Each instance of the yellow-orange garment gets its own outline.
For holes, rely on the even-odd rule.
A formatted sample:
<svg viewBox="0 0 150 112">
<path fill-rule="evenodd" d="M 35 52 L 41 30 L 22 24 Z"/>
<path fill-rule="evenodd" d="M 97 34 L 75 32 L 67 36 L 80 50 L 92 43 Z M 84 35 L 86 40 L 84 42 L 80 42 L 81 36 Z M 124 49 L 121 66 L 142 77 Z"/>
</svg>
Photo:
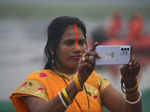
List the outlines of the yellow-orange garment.
<svg viewBox="0 0 150 112">
<path fill-rule="evenodd" d="M 62 90 L 62 88 L 66 88 L 67 85 L 72 82 L 72 77 L 70 77 L 70 81 L 65 81 L 68 83 L 66 84 L 65 82 L 57 73 L 52 71 L 53 70 L 44 69 L 46 70 L 40 70 L 36 72 L 29 74 L 26 80 L 11 94 L 10 99 L 12 100 L 13 104 L 16 109 L 16 112 L 29 112 L 27 105 L 24 102 L 22 96 L 35 96 L 40 98 L 48 102 L 48 101 L 52 99 L 58 95 L 58 92 Z M 77 94 L 75 98 L 78 102 L 80 105 L 83 112 L 102 112 L 101 103 L 101 95 L 102 95 L 104 90 L 109 84 L 110 83 L 106 80 L 100 75 L 98 75 L 94 70 L 86 82 L 85 85 L 89 100 L 90 106 L 88 109 L 88 103 L 87 96 L 85 90 L 82 91 L 78 93 Z M 74 100 L 73 103 L 69 105 L 65 112 L 80 112 L 80 109 Z"/>
</svg>

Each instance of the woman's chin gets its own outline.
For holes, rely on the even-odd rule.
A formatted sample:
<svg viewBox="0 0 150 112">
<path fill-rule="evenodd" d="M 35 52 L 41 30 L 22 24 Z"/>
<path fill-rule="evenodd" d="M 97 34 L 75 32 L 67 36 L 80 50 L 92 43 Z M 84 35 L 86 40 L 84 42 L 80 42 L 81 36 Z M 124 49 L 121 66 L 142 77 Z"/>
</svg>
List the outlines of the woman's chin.
<svg viewBox="0 0 150 112">
<path fill-rule="evenodd" d="M 76 70 L 78 66 L 78 63 L 72 63 L 68 65 L 68 68 Z"/>
</svg>

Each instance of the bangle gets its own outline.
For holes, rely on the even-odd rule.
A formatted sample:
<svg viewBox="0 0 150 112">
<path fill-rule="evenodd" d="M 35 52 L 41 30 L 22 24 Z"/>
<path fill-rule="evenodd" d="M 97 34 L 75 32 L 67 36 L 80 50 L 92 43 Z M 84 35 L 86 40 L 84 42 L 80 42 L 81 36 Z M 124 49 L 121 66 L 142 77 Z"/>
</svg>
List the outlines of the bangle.
<svg viewBox="0 0 150 112">
<path fill-rule="evenodd" d="M 74 78 L 75 84 L 78 91 L 81 91 L 82 90 L 78 77 L 78 75 L 75 75 Z"/>
<path fill-rule="evenodd" d="M 138 103 L 141 99 L 142 94 L 140 90 L 139 92 L 139 96 L 137 100 L 133 101 L 126 100 L 128 99 L 126 97 L 124 98 L 126 102 L 130 104 L 134 104 Z"/>
<path fill-rule="evenodd" d="M 135 91 L 138 87 L 138 81 L 135 86 L 132 88 L 126 88 L 126 92 L 130 92 Z"/>
<path fill-rule="evenodd" d="M 125 88 L 131 88 L 135 87 L 135 86 L 137 83 L 137 79 L 131 81 L 133 82 L 129 84 L 125 81 L 124 82 Z"/>
<path fill-rule="evenodd" d="M 64 100 L 61 94 L 61 92 L 58 92 L 58 95 L 61 101 L 65 108 L 69 107 L 68 106 Z"/>
<path fill-rule="evenodd" d="M 72 102 L 72 101 L 68 95 L 66 89 L 64 87 L 62 90 L 63 97 L 64 96 L 67 101 L 68 104 L 71 104 Z"/>
<path fill-rule="evenodd" d="M 138 93 L 138 91 L 135 91 L 131 93 L 126 93 L 126 97 L 127 96 L 131 97 L 137 95 Z"/>
<path fill-rule="evenodd" d="M 125 87 L 125 83 L 123 79 L 121 79 L 121 88 L 122 92 L 126 94 L 131 93 L 137 90 L 138 88 L 138 82 L 136 80 L 136 85 L 135 86 L 131 88 L 127 88 Z"/>
</svg>

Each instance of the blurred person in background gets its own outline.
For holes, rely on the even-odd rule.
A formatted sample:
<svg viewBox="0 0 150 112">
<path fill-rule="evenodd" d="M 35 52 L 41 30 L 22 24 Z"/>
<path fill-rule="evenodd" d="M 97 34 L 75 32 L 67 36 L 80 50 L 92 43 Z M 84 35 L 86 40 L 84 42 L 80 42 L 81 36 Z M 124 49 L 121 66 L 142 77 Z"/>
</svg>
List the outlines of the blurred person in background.
<svg viewBox="0 0 150 112">
<path fill-rule="evenodd" d="M 104 78 L 101 74 L 99 74 L 94 70 L 95 66 L 95 59 L 100 57 L 94 50 L 98 44 L 94 44 L 94 46 L 89 50 L 87 50 L 86 33 L 86 28 L 83 22 L 79 19 L 75 17 L 62 16 L 60 17 L 56 17 L 50 24 L 47 31 L 48 39 L 45 47 L 45 51 L 46 61 L 44 69 L 39 70 L 28 75 L 24 82 L 12 93 L 10 97 L 17 112 L 102 112 L 102 105 L 106 106 L 111 112 L 142 112 L 141 101 L 141 95 L 138 88 L 138 82 L 136 78 L 140 70 L 140 66 L 138 62 L 133 57 L 129 63 L 121 68 L 121 87 L 125 97 L 119 92 L 111 86 L 110 82 Z"/>
<path fill-rule="evenodd" d="M 96 42 L 100 43 L 98 44 L 103 44 L 105 42 L 109 40 L 109 38 L 106 34 L 104 27 L 100 25 L 97 26 L 97 27 L 93 29 L 91 33 L 91 38 L 90 36 L 87 40 L 88 48 L 91 48 L 94 44 Z"/>
<path fill-rule="evenodd" d="M 106 33 L 110 39 L 116 38 L 120 36 L 119 35 L 121 31 L 122 26 L 122 22 L 121 17 L 118 11 L 119 10 L 115 10 L 112 16 L 110 23 L 109 23 L 107 28 L 106 29 Z"/>
<path fill-rule="evenodd" d="M 136 41 L 137 40 L 142 37 L 143 31 L 143 20 L 142 16 L 138 13 L 135 13 L 131 18 L 129 21 L 128 31 L 129 41 L 132 42 Z"/>
</svg>

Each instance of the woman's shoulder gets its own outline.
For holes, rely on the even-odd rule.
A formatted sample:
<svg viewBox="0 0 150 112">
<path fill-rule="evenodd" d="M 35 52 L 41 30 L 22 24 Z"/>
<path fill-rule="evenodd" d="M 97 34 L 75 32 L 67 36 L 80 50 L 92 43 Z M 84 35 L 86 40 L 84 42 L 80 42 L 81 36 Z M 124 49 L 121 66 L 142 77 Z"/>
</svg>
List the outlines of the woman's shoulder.
<svg viewBox="0 0 150 112">
<path fill-rule="evenodd" d="M 45 84 L 44 85 L 44 80 L 43 80 L 45 77 L 46 79 L 47 75 L 47 70 L 38 70 L 38 71 L 30 73 L 27 77 L 16 89 L 10 96 L 10 98 L 12 101 L 15 107 L 16 106 L 18 107 L 16 108 L 22 107 L 23 104 L 18 103 L 21 102 L 23 102 L 22 99 L 23 96 L 35 96 L 40 98 L 46 101 L 48 101 L 49 97 L 48 99 L 48 95 Z M 44 78 L 42 79 L 43 78 L 39 78 L 42 77 Z"/>
<path fill-rule="evenodd" d="M 28 73 L 27 79 L 42 79 L 51 78 L 55 76 L 55 74 L 52 70 L 48 69 L 41 69 L 39 70 L 38 70 L 29 74 Z"/>
</svg>

